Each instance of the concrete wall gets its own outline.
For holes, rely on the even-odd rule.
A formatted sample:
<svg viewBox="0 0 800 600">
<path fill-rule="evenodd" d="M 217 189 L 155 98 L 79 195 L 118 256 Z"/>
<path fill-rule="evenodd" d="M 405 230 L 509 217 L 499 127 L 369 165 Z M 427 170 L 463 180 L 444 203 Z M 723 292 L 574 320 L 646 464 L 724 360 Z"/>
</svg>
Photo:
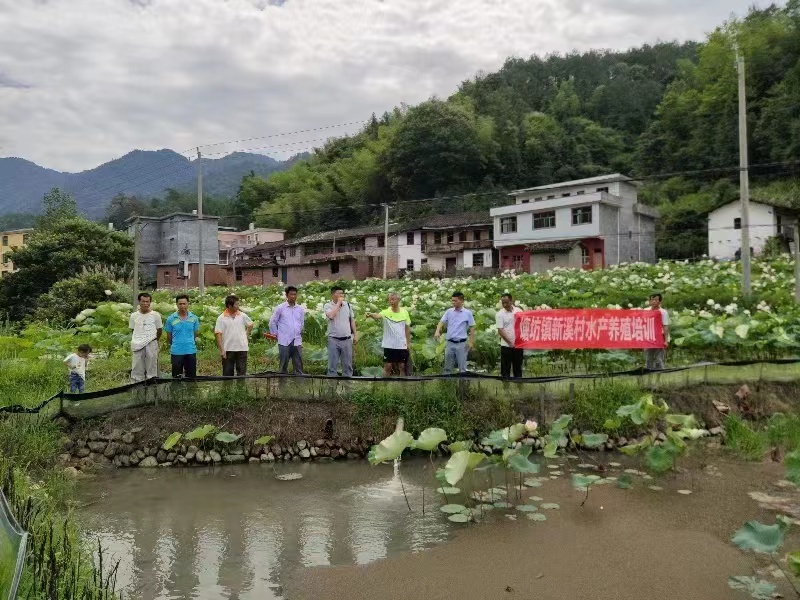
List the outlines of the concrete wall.
<svg viewBox="0 0 800 600">
<path fill-rule="evenodd" d="M 0 277 L 5 273 L 13 272 L 15 269 L 13 262 L 8 259 L 7 254 L 16 249 L 24 247 L 27 237 L 34 230 L 30 229 L 22 231 L 10 231 L 0 232 L 0 235 L 5 243 L 0 245 Z"/>
<path fill-rule="evenodd" d="M 400 269 L 407 269 L 407 264 L 409 260 L 413 261 L 413 270 L 420 270 L 422 266 L 422 259 L 426 257 L 421 250 L 423 232 L 418 231 L 412 232 L 400 232 L 399 234 L 390 236 L 390 251 L 395 248 L 397 252 L 397 264 Z M 407 233 L 413 234 L 413 244 L 408 244 L 408 238 Z"/>
<path fill-rule="evenodd" d="M 741 246 L 741 229 L 734 229 L 734 220 L 741 217 L 739 202 L 734 202 L 719 208 L 708 215 L 708 253 L 710 257 L 719 258 L 734 259 L 737 251 Z M 773 207 L 755 202 L 750 202 L 749 206 L 750 234 L 750 246 L 757 255 L 762 250 L 767 239 L 777 234 L 777 226 L 776 211 Z"/>
<path fill-rule="evenodd" d="M 185 279 L 178 279 L 178 264 L 173 265 L 158 265 L 155 270 L 156 287 L 159 289 L 166 289 L 181 290 L 187 288 L 198 288 L 198 264 L 189 264 L 189 276 Z M 232 274 L 221 265 L 205 265 L 205 282 L 206 286 L 232 286 L 234 283 L 232 279 Z"/>
<path fill-rule="evenodd" d="M 530 259 L 530 273 L 537 273 L 545 272 L 556 267 L 571 268 L 581 268 L 581 250 L 578 245 L 570 251 L 548 254 L 531 254 Z"/>
<path fill-rule="evenodd" d="M 489 268 L 494 267 L 493 260 L 493 253 L 492 249 L 488 248 L 487 249 L 473 250 L 465 250 L 463 253 L 463 259 L 464 268 L 473 268 L 473 255 L 478 254 L 483 254 L 483 268 Z"/>
<path fill-rule="evenodd" d="M 499 247 L 540 241 L 593 237 L 601 235 L 599 206 L 600 194 L 579 197 L 563 198 L 534 204 L 514 205 L 490 210 L 494 218 L 494 233 L 495 247 Z M 533 213 L 544 212 L 555 211 L 555 227 L 543 229 L 533 229 Z M 578 208 L 589 205 L 592 209 L 592 222 L 588 224 L 572 225 L 572 208 Z M 507 216 L 517 216 L 517 231 L 513 233 L 501 233 L 501 219 Z"/>
<path fill-rule="evenodd" d="M 601 236 L 604 242 L 604 249 L 605 265 L 617 264 L 625 260 L 622 254 L 618 255 L 618 251 L 627 250 L 629 228 L 622 229 L 622 219 L 623 209 L 607 205 L 599 205 Z M 625 233 L 624 240 L 620 234 L 624 231 Z"/>
</svg>

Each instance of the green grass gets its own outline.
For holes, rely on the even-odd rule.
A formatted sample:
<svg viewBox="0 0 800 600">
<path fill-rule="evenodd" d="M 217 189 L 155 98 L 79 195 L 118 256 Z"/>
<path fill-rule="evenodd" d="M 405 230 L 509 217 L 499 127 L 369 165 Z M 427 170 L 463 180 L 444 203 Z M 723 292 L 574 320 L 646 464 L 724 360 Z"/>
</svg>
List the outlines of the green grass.
<svg viewBox="0 0 800 600">
<path fill-rule="evenodd" d="M 645 392 L 640 389 L 634 382 L 617 379 L 598 379 L 595 384 L 576 387 L 574 400 L 566 403 L 563 412 L 573 415 L 573 421 L 578 428 L 583 430 L 587 429 L 596 432 L 605 432 L 604 425 L 606 420 L 616 418 L 616 411 L 621 406 L 637 402 Z M 619 433 L 626 435 L 633 433 L 633 428 L 627 420 L 620 429 Z"/>
<path fill-rule="evenodd" d="M 765 432 L 756 430 L 747 422 L 735 415 L 730 415 L 726 417 L 724 424 L 725 432 L 725 445 L 740 457 L 746 460 L 759 460 L 763 458 L 768 446 L 768 441 Z"/>
</svg>

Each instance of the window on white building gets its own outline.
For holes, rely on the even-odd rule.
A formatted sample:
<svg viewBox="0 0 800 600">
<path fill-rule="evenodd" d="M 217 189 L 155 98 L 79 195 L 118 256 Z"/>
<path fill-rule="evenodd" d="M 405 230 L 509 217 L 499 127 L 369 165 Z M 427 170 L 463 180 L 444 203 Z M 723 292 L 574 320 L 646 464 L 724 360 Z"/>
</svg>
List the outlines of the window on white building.
<svg viewBox="0 0 800 600">
<path fill-rule="evenodd" d="M 412 232 L 408 232 L 407 235 L 407 245 L 413 245 L 414 243 L 414 233 Z"/>
<path fill-rule="evenodd" d="M 459 232 L 459 242 L 466 242 L 467 240 L 467 232 L 465 231 L 461 231 L 463 232 Z"/>
<path fill-rule="evenodd" d="M 523 270 L 524 266 L 524 259 L 523 255 L 512 255 L 512 268 L 515 270 Z"/>
<path fill-rule="evenodd" d="M 741 228 L 741 218 L 734 218 L 734 229 L 736 230 L 740 230 Z"/>
<path fill-rule="evenodd" d="M 561 196 L 564 197 L 570 197 L 571 195 L 571 193 L 567 192 L 566 193 L 562 193 Z"/>
<path fill-rule="evenodd" d="M 424 267 L 428 264 L 428 259 L 426 258 L 422 258 L 421 261 L 421 266 Z"/>
<path fill-rule="evenodd" d="M 590 263 L 590 255 L 589 250 L 585 247 L 581 246 L 581 255 L 582 265 L 589 265 Z"/>
<path fill-rule="evenodd" d="M 289 256 L 291 257 L 295 257 L 296 255 L 296 248 L 297 247 L 293 246 L 289 248 Z"/>
<path fill-rule="evenodd" d="M 548 194 L 547 199 L 555 199 L 555 195 L 549 195 Z"/>
<path fill-rule="evenodd" d="M 480 230 L 475 230 L 473 236 L 474 234 L 474 240 L 476 241 L 480 241 L 482 238 L 482 231 Z"/>
<path fill-rule="evenodd" d="M 434 244 L 441 244 L 442 242 L 442 233 L 440 232 L 434 232 Z"/>
<path fill-rule="evenodd" d="M 517 233 L 517 216 L 511 217 L 502 217 L 500 220 L 500 231 L 504 234 L 513 233 Z"/>
<path fill-rule="evenodd" d="M 592 206 L 587 206 L 585 207 L 572 208 L 572 225 L 592 224 Z"/>
<path fill-rule="evenodd" d="M 548 262 L 551 263 L 555 262 L 556 259 L 554 254 L 550 254 L 548 257 Z"/>
<path fill-rule="evenodd" d="M 556 227 L 556 215 L 555 211 L 545 211 L 547 212 L 535 213 L 533 216 L 533 230 L 539 229 L 552 228 Z"/>
<path fill-rule="evenodd" d="M 447 235 L 447 243 L 453 243 L 454 241 L 454 232 L 448 232 Z"/>
<path fill-rule="evenodd" d="M 584 189 L 576 192 L 576 195 L 584 195 L 585 193 Z"/>
<path fill-rule="evenodd" d="M 408 259 L 407 261 L 406 270 L 409 271 L 413 271 L 414 269 L 414 260 L 412 259 Z"/>
<path fill-rule="evenodd" d="M 475 267 L 483 267 L 484 265 L 484 253 L 476 253 L 472 255 L 472 266 Z"/>
</svg>

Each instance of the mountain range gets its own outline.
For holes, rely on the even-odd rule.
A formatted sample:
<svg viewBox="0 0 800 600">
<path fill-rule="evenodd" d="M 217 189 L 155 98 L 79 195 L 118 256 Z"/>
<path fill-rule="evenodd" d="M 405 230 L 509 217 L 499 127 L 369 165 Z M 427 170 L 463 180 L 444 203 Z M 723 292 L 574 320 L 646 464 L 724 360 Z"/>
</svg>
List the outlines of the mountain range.
<svg viewBox="0 0 800 600">
<path fill-rule="evenodd" d="M 135 150 L 123 156 L 92 169 L 77 173 L 61 172 L 46 168 L 21 158 L 0 158 L 0 215 L 15 212 L 39 213 L 41 209 L 43 195 L 55 186 L 74 196 L 80 211 L 90 218 L 97 219 L 103 216 L 111 199 L 120 193 L 147 199 L 162 197 L 167 189 L 185 190 L 196 189 L 197 163 L 169 149 L 154 151 Z M 252 171 L 259 175 L 265 175 L 288 168 L 299 156 L 282 162 L 260 154 L 236 152 L 218 159 L 203 158 L 204 194 L 211 196 L 234 196 L 243 176 Z"/>
</svg>

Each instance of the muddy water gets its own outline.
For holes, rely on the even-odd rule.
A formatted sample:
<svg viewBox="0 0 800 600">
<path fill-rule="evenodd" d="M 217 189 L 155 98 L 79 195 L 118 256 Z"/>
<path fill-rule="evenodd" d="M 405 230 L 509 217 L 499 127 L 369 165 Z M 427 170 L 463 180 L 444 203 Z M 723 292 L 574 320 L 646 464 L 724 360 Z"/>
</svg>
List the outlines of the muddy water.
<svg viewBox="0 0 800 600">
<path fill-rule="evenodd" d="M 548 520 L 536 523 L 519 511 L 495 509 L 484 522 L 467 526 L 450 523 L 438 509 L 442 497 L 433 493 L 431 467 L 423 461 L 405 461 L 401 479 L 413 511 L 409 513 L 398 476 L 391 466 L 373 467 L 362 463 L 302 464 L 283 467 L 278 473 L 294 469 L 305 476 L 300 481 L 277 481 L 270 465 L 202 469 L 126 470 L 82 485 L 82 501 L 89 504 L 78 516 L 85 530 L 102 542 L 121 563 L 120 584 L 125 597 L 148 599 L 197 598 L 355 600 L 383 596 L 397 598 L 561 598 L 579 594 L 597 598 L 731 598 L 726 582 L 729 575 L 748 575 L 767 566 L 760 558 L 740 552 L 728 542 L 733 531 L 750 518 L 772 523 L 775 517 L 749 497 L 749 491 L 769 491 L 783 473 L 777 464 L 735 464 L 720 457 L 711 470 L 696 468 L 677 476 L 649 480 L 635 474 L 633 489 L 621 490 L 610 484 L 592 489 L 584 507 L 579 506 L 585 495 L 570 486 L 568 468 L 576 469 L 576 460 L 552 470 L 543 465 L 541 486 L 525 489 L 522 496 L 559 504 L 559 509 L 539 509 Z M 610 476 L 621 476 L 623 467 L 611 469 Z"/>
</svg>

